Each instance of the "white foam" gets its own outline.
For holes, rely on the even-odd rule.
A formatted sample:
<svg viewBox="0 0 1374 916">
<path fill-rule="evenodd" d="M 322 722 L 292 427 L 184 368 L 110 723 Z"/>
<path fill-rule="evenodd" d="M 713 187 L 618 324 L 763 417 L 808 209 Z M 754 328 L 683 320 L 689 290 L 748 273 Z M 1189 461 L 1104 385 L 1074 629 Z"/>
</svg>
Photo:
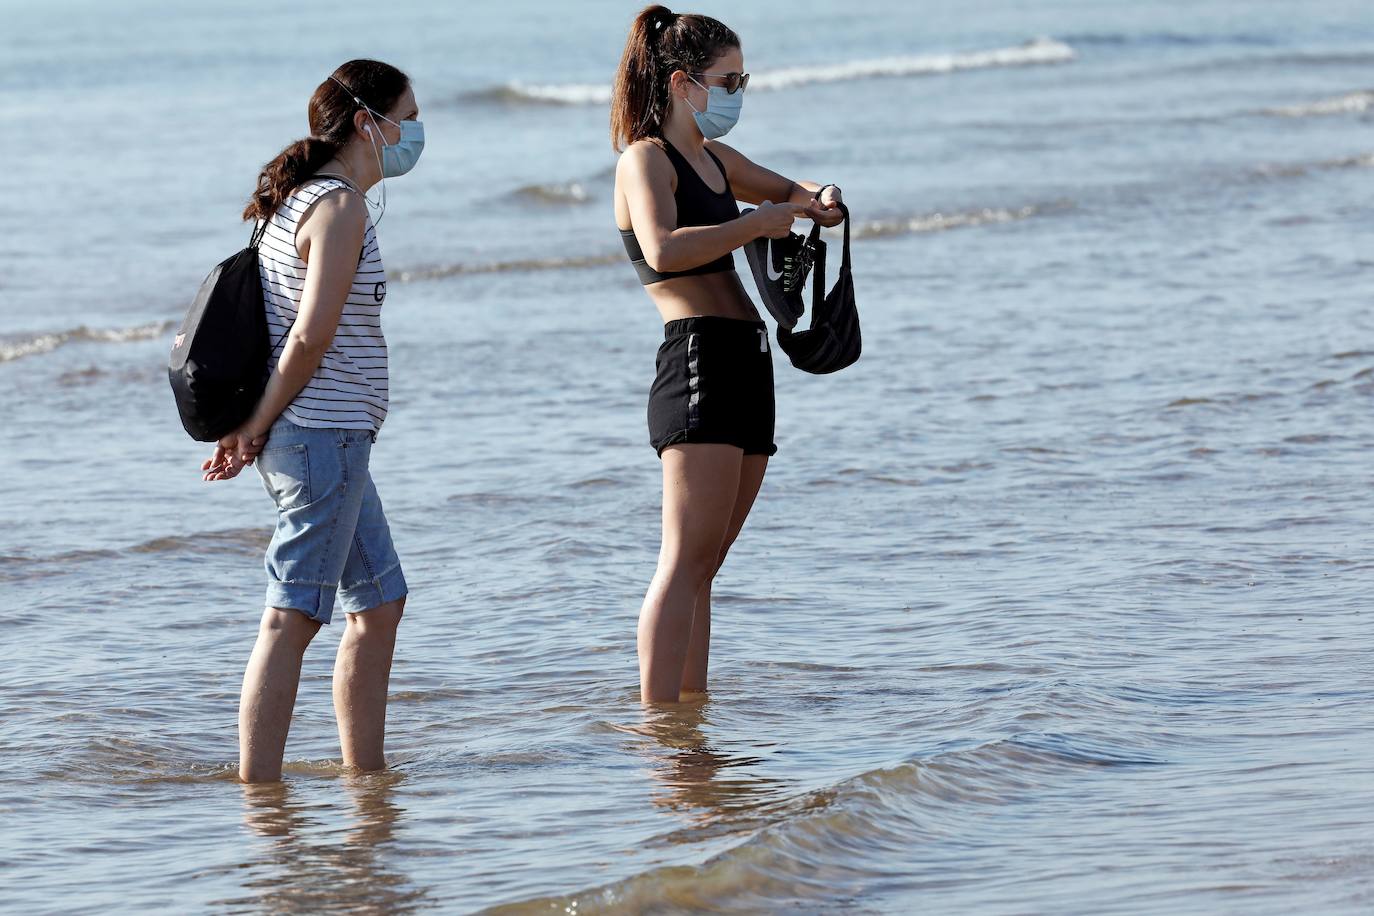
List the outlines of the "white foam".
<svg viewBox="0 0 1374 916">
<path fill-rule="evenodd" d="M 580 84 L 550 85 L 528 84 L 516 81 L 508 84 L 507 88 L 510 95 L 518 99 L 535 102 L 569 105 L 602 104 L 609 103 L 612 93 L 610 85 L 592 84 Z"/>
<path fill-rule="evenodd" d="M 1035 206 L 1027 206 L 1015 209 L 999 208 L 987 208 L 951 213 L 938 212 L 900 219 L 871 221 L 855 224 L 852 231 L 855 238 L 877 238 L 898 235 L 939 232 L 954 229 L 1018 221 L 1038 215 L 1051 208 Z"/>
<path fill-rule="evenodd" d="M 515 195 L 520 198 L 546 204 L 556 204 L 578 205 L 586 203 L 592 199 L 591 193 L 585 184 L 579 181 L 527 185 L 516 190 Z"/>
<path fill-rule="evenodd" d="M 1358 113 L 1374 109 L 1374 91 L 1357 91 L 1340 96 L 1302 105 L 1288 106 L 1267 109 L 1265 113 L 1286 117 L 1306 117 Z"/>
<path fill-rule="evenodd" d="M 1069 45 L 1052 39 L 1042 38 L 1014 47 L 982 51 L 884 58 L 850 62 L 835 65 L 791 68 L 763 73 L 751 81 L 750 88 L 781 89 L 803 85 L 875 78 L 932 75 L 968 70 L 1059 64 L 1073 61 L 1077 54 Z"/>
<path fill-rule="evenodd" d="M 100 342 L 119 343 L 152 339 L 166 334 L 176 325 L 170 321 L 127 328 L 95 329 L 83 326 L 61 331 L 44 333 L 0 343 L 0 363 L 6 362 L 29 356 L 48 353 L 69 342 Z"/>
<path fill-rule="evenodd" d="M 1077 57 L 1073 47 L 1051 38 L 1039 38 L 1017 46 L 979 51 L 903 56 L 852 61 L 836 64 L 787 68 L 760 73 L 751 79 L 750 89 L 777 90 L 812 84 L 870 79 L 943 74 L 970 70 L 1062 64 L 1070 62 Z M 607 104 L 611 98 L 611 87 L 607 84 L 535 84 L 512 82 L 496 92 L 497 97 L 536 103 L 572 105 Z"/>
</svg>

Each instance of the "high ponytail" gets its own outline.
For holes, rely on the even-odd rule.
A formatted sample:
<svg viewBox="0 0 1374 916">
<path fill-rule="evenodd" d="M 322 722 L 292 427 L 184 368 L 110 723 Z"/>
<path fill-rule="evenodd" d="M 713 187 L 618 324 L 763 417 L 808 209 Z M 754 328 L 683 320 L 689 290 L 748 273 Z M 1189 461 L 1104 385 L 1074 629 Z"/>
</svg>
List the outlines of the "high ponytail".
<svg viewBox="0 0 1374 916">
<path fill-rule="evenodd" d="M 618 151 L 641 139 L 661 136 L 670 103 L 668 80 L 675 71 L 701 72 L 726 51 L 741 46 L 737 34 L 716 19 L 698 14 L 676 14 L 663 5 L 650 5 L 640 12 L 633 22 L 615 79 L 611 104 L 610 127 L 613 147 Z"/>
<path fill-rule="evenodd" d="M 379 61 L 360 59 L 347 62 L 338 68 L 315 89 L 308 106 L 308 122 L 312 136 L 292 143 L 263 167 L 258 177 L 257 186 L 243 212 L 243 219 L 268 220 L 290 195 L 313 176 L 355 136 L 353 115 L 365 105 L 380 114 L 390 111 L 410 85 L 409 77 L 397 68 Z"/>
</svg>

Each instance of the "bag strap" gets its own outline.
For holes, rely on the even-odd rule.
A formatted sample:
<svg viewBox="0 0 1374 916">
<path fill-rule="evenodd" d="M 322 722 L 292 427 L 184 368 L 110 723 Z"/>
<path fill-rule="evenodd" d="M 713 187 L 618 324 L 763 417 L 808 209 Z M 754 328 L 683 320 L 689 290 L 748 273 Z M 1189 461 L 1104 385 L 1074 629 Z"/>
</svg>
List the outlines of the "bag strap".
<svg viewBox="0 0 1374 916">
<path fill-rule="evenodd" d="M 363 193 L 353 181 L 345 176 L 334 173 L 324 173 L 322 172 L 312 176 L 312 180 L 323 179 L 332 179 L 337 180 L 343 183 L 351 190 L 362 195 Z"/>
<path fill-rule="evenodd" d="M 851 234 L 850 229 L 850 214 L 846 205 L 840 201 L 837 205 L 844 215 L 844 221 L 842 259 L 842 263 L 841 270 L 846 273 L 851 271 L 850 241 Z"/>
<path fill-rule="evenodd" d="M 256 223 L 253 231 L 250 237 L 249 248 L 257 249 L 265 235 L 268 224 L 268 220 L 261 220 Z"/>
<path fill-rule="evenodd" d="M 817 238 L 813 243 L 813 255 L 811 280 L 813 288 L 813 299 L 811 321 L 811 326 L 815 327 L 825 313 L 826 298 L 825 277 L 826 251 L 827 246 L 824 240 Z M 819 225 L 815 231 L 818 235 Z"/>
<path fill-rule="evenodd" d="M 807 243 L 814 251 L 812 264 L 813 302 L 812 310 L 813 324 L 823 315 L 827 295 L 825 283 L 826 243 L 820 237 L 820 225 L 816 223 L 808 236 Z M 850 214 L 846 205 L 840 202 L 838 206 L 844 216 L 843 224 L 844 228 L 841 267 L 841 274 L 851 273 L 850 240 Z"/>
</svg>

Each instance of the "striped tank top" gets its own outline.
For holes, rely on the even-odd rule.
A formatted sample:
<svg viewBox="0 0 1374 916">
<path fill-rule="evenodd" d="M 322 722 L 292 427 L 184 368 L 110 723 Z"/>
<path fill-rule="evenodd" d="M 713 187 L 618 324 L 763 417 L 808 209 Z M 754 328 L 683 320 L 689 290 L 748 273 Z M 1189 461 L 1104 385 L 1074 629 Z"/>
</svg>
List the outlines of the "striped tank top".
<svg viewBox="0 0 1374 916">
<path fill-rule="evenodd" d="M 371 217 L 367 217 L 362 254 L 333 340 L 312 378 L 283 412 L 284 417 L 298 426 L 379 430 L 388 412 L 387 350 L 381 327 L 381 312 L 387 282 Z M 299 221 L 313 203 L 332 190 L 351 186 L 336 178 L 317 178 L 306 182 L 285 200 L 268 222 L 259 250 L 260 268 L 271 348 L 269 367 L 274 370 L 299 310 L 307 266 L 300 256 L 294 239 Z"/>
</svg>

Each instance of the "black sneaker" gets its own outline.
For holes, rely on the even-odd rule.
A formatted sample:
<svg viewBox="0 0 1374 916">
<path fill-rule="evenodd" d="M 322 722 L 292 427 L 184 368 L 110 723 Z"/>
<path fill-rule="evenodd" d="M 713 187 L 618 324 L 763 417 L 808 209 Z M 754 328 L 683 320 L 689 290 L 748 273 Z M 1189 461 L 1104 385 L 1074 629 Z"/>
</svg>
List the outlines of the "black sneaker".
<svg viewBox="0 0 1374 916">
<path fill-rule="evenodd" d="M 795 326 L 805 310 L 802 291 L 813 262 L 815 238 L 791 232 L 788 237 L 779 239 L 760 237 L 746 244 L 744 249 L 764 305 L 777 321 L 780 327 L 791 331 Z M 745 209 L 741 215 L 749 213 L 752 209 Z"/>
</svg>

